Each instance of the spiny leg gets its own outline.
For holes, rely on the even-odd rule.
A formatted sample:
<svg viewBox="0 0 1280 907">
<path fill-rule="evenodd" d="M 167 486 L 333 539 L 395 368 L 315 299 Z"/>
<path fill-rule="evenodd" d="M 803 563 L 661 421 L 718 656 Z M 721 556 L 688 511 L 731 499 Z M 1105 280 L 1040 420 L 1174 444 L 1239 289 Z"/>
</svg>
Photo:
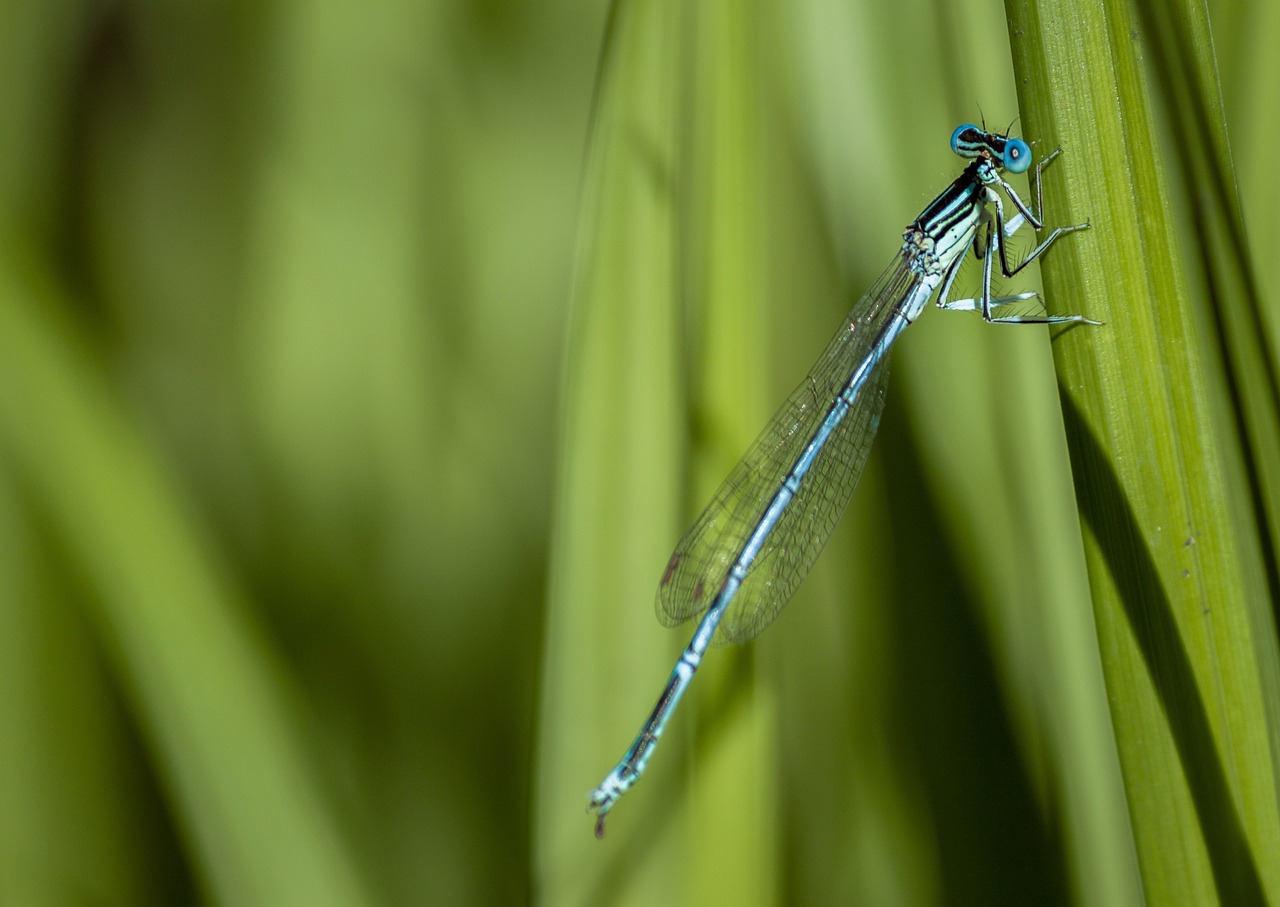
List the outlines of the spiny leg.
<svg viewBox="0 0 1280 907">
<path fill-rule="evenodd" d="M 1013 277 L 1038 258 L 1054 243 L 1062 236 L 1089 228 L 1089 222 L 1068 226 L 1055 228 L 1049 236 L 1041 242 L 1015 267 L 1011 267 L 1008 260 L 1005 239 L 1013 233 L 1006 228 L 1002 203 L 998 195 L 992 193 L 997 229 L 989 241 L 999 246 L 1001 269 L 1005 278 Z M 1029 212 L 1021 211 L 1021 203 L 1016 194 L 1009 189 L 1010 197 L 1020 209 L 1021 215 L 1038 230 L 1043 228 L 1043 223 L 1038 224 L 1030 217 Z"/>
<path fill-rule="evenodd" d="M 1037 232 L 1043 228 L 1044 224 L 1043 220 L 1042 181 L 1041 177 L 1042 171 L 1063 152 L 1060 146 L 1037 163 L 1031 178 L 1031 190 L 1035 198 L 1035 213 L 1029 208 L 1005 181 L 1001 180 L 1004 188 L 1021 214 L 1033 227 Z"/>
<path fill-rule="evenodd" d="M 971 297 L 952 301 L 949 296 L 964 259 L 962 257 L 955 260 L 946 273 L 937 298 L 936 305 L 943 310 L 956 311 L 972 311 L 981 310 L 988 313 L 995 308 L 1034 299 L 1040 299 L 1039 292 L 1029 291 L 1011 295 L 996 297 L 985 300 L 981 297 Z M 973 248 L 975 256 L 986 262 L 989 258 L 990 241 L 983 243 L 980 230 L 974 237 Z M 983 282 L 989 294 L 989 279 Z M 1019 214 L 1016 218 L 1021 222 L 1023 215 Z"/>
<path fill-rule="evenodd" d="M 1003 316 L 993 314 L 994 309 L 1016 303 L 1041 298 L 1037 292 L 1029 291 L 1006 296 L 991 297 L 991 276 L 997 245 L 1005 277 L 1011 277 L 1040 255 L 1061 235 L 1087 228 L 1088 224 L 1058 228 L 1044 241 L 1016 268 L 1007 268 L 1005 238 L 1009 233 L 1004 223 L 1002 206 L 998 196 L 993 192 L 990 197 L 995 204 L 995 230 L 991 229 L 990 221 L 984 217 L 974 238 L 973 245 L 974 253 L 983 260 L 982 292 L 980 297 L 952 300 L 948 298 L 964 257 L 957 258 L 945 275 L 937 300 L 938 307 L 946 310 L 961 311 L 981 310 L 984 321 L 995 324 L 1063 324 L 1072 323 L 1101 324 L 1082 315 L 1019 314 Z M 1028 216 L 1020 213 L 1019 218 Z"/>
<path fill-rule="evenodd" d="M 1087 228 L 1088 224 L 1084 224 L 1058 228 L 1029 255 L 1017 268 L 1010 270 L 1007 263 L 1001 204 L 996 198 L 996 213 L 997 229 L 992 233 L 983 262 L 982 315 L 986 322 L 996 324 L 1056 324 L 1081 323 L 1097 325 L 1101 323 L 1078 314 L 1064 315 L 1049 315 L 1019 314 L 1004 316 L 993 315 L 992 310 L 998 305 L 1005 305 L 1020 299 L 1039 298 L 1038 293 L 1023 293 L 1015 296 L 992 298 L 990 284 L 995 251 L 994 246 L 998 245 L 1002 271 L 1006 277 L 1012 277 L 1043 253 L 1059 236 Z"/>
</svg>

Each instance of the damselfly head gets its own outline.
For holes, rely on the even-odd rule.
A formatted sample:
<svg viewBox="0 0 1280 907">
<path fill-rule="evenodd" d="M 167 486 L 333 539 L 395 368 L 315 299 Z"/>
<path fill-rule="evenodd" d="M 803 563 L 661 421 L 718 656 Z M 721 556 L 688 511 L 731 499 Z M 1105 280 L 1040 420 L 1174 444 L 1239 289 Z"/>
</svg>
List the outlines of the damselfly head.
<svg viewBox="0 0 1280 907">
<path fill-rule="evenodd" d="M 991 161 L 998 167 L 1015 174 L 1025 172 L 1031 164 L 1032 156 L 1030 146 L 1020 138 L 990 133 L 972 124 L 965 124 L 956 128 L 951 137 L 950 143 L 953 152 L 962 157 L 972 159 L 985 159 Z"/>
</svg>

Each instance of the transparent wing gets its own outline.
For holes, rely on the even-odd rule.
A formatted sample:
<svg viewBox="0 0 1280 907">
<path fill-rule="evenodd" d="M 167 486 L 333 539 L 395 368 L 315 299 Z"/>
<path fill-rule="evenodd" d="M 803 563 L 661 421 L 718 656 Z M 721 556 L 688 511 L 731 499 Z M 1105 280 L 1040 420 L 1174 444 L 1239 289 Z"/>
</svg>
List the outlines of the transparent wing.
<svg viewBox="0 0 1280 907">
<path fill-rule="evenodd" d="M 811 441 L 837 397 L 857 367 L 866 358 L 883 323 L 916 280 L 898 260 L 856 304 L 806 378 L 787 399 L 724 482 L 673 553 L 658 589 L 657 614 L 663 625 L 675 626 L 707 611 L 790 470 Z M 888 374 L 888 353 L 862 385 L 844 418 L 828 438 L 795 495 L 756 556 L 715 635 L 716 645 L 751 639 L 772 622 L 807 575 L 847 505 L 866 460 L 883 406 Z"/>
</svg>

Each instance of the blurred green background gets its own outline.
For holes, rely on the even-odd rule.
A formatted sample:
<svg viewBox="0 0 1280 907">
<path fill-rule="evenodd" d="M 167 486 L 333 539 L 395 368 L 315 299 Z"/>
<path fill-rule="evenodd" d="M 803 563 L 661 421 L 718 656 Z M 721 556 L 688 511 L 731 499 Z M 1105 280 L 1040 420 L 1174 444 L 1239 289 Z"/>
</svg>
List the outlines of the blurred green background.
<svg viewBox="0 0 1280 907">
<path fill-rule="evenodd" d="M 1000 128 L 1017 116 L 1004 10 L 996 1 L 772 4 L 609 4 L 579 0 L 176 4 L 57 1 L 6 5 L 0 25 L 0 904 L 706 903 L 884 903 L 1138 903 L 1141 893 L 1106 705 L 1047 332 L 993 330 L 966 316 L 929 314 L 902 344 L 878 445 L 846 521 L 789 613 L 758 644 L 714 653 L 644 782 L 615 810 L 606 842 L 593 840 L 584 796 L 622 753 L 686 639 L 653 620 L 652 592 L 675 539 L 898 244 L 902 228 L 959 170 L 945 143 L 956 124 L 981 118 Z M 1249 202 L 1276 196 L 1267 143 L 1278 119 L 1267 84 L 1270 11 L 1224 0 L 1213 5 L 1227 108 L 1255 250 L 1276 250 L 1275 215 Z M 621 211 L 607 187 L 638 175 L 672 191 Z M 610 111 L 621 103 L 678 129 L 633 132 Z M 593 365 L 623 364 L 630 378 L 616 387 L 594 381 Z M 626 304 L 597 318 L 586 301 L 604 295 Z M 1085 298 L 1050 305 L 1096 315 Z M 1055 224 L 1090 215 L 1058 208 Z"/>
</svg>

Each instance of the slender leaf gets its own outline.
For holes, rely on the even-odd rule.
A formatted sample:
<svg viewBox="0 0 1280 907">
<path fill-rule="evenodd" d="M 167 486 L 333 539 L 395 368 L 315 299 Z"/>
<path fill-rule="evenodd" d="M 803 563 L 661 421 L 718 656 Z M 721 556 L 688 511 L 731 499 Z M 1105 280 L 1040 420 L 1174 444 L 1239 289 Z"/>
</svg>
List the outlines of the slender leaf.
<svg viewBox="0 0 1280 907">
<path fill-rule="evenodd" d="M 1146 897 L 1152 903 L 1256 903 L 1280 897 L 1280 868 L 1272 858 L 1280 846 L 1275 753 L 1276 647 L 1269 605 L 1270 540 L 1259 533 L 1266 502 L 1250 496 L 1250 452 L 1226 389 L 1236 364 L 1225 359 L 1212 313 L 1234 302 L 1211 266 L 1201 275 L 1190 264 L 1237 259 L 1244 249 L 1218 247 L 1183 222 L 1201 226 L 1214 204 L 1230 218 L 1229 182 L 1205 180 L 1206 166 L 1221 174 L 1231 170 L 1212 134 L 1196 145 L 1168 114 L 1180 96 L 1156 88 L 1177 84 L 1169 66 L 1201 67 L 1210 54 L 1190 55 L 1152 20 L 1167 16 L 1182 36 L 1198 33 L 1186 10 L 1151 11 L 1125 2 L 1010 4 L 1010 30 L 1027 128 L 1057 142 L 1079 135 L 1058 173 L 1049 175 L 1049 199 L 1072 220 L 1090 218 L 1094 234 L 1046 263 L 1043 273 L 1054 298 L 1089 298 L 1092 313 L 1108 323 L 1098 331 L 1067 331 L 1054 342 L 1104 666 Z M 1211 132 L 1222 127 L 1210 115 L 1199 122 Z M 1194 169 L 1180 152 L 1202 160 Z M 1174 123 L 1172 138 L 1160 127 Z"/>
</svg>

